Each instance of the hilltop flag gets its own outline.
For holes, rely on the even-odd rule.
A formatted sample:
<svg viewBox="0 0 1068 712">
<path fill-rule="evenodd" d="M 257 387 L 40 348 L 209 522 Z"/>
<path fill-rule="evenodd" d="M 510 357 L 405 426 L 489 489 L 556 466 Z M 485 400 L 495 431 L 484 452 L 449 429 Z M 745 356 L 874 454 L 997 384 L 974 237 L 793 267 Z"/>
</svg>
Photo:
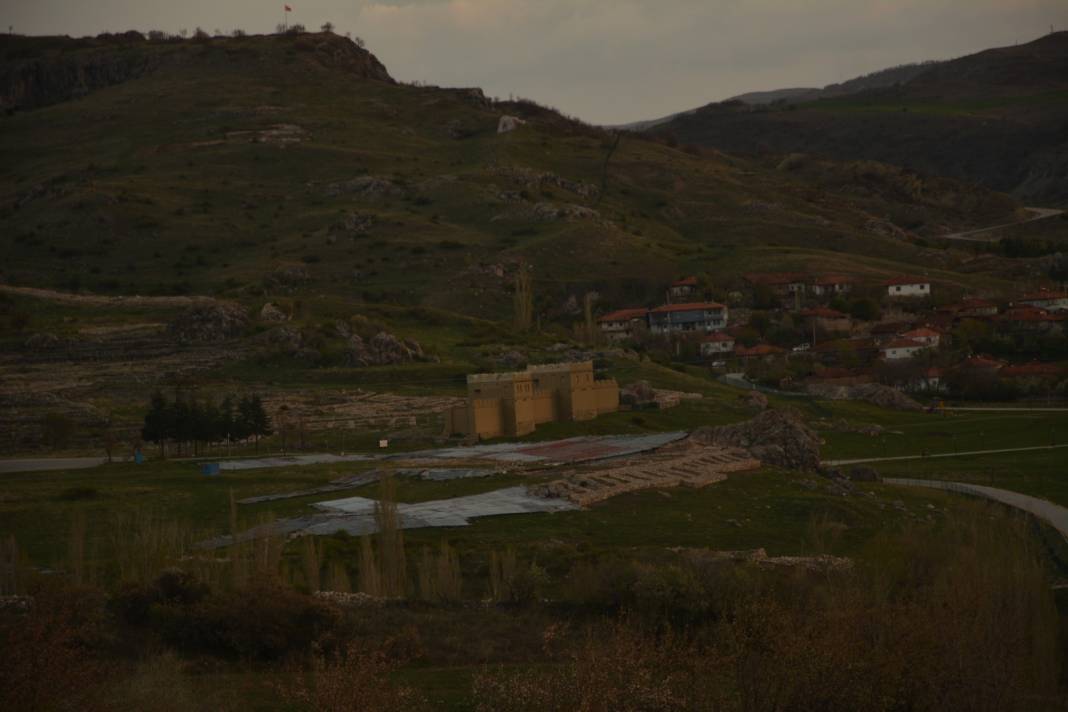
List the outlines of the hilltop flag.
<svg viewBox="0 0 1068 712">
<path fill-rule="evenodd" d="M 284 5 L 284 8 L 285 12 L 291 12 L 292 10 L 292 8 L 288 5 Z"/>
</svg>

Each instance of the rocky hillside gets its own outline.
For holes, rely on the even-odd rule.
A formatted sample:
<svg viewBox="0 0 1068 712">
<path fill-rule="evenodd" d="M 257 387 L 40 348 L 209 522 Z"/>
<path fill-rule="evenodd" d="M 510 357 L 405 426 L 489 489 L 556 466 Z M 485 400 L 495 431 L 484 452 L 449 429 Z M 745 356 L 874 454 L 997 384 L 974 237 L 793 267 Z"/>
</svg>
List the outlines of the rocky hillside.
<svg viewBox="0 0 1068 712">
<path fill-rule="evenodd" d="M 9 111 L 39 107 L 78 98 L 94 91 L 136 79 L 170 65 L 202 62 L 204 52 L 221 51 L 230 56 L 249 54 L 267 55 L 262 46 L 264 39 L 219 41 L 210 39 L 191 41 L 178 39 L 150 42 L 137 31 L 76 40 L 68 37 L 32 38 L 15 35 L 0 35 L 0 110 Z M 370 53 L 351 43 L 324 36 L 305 35 L 294 41 L 284 37 L 275 37 L 274 41 L 285 42 L 322 66 L 338 69 L 358 78 L 389 82 L 393 81 L 383 65 Z"/>
<path fill-rule="evenodd" d="M 1068 202 L 1068 32 L 1059 32 L 1024 45 L 990 50 L 951 61 L 911 66 L 884 75 L 896 80 L 891 86 L 845 84 L 823 90 L 816 96 L 803 95 L 772 106 L 753 106 L 737 101 L 711 104 L 649 130 L 674 135 L 679 140 L 741 154 L 779 153 L 813 153 L 840 160 L 868 159 L 899 165 L 913 170 L 952 177 L 1013 194 L 1027 202 L 1056 205 Z"/>
<path fill-rule="evenodd" d="M 128 34 L 89 40 L 6 38 L 0 92 L 11 110 L 0 119 L 0 284 L 0 371 L 18 374 L 0 383 L 1 430 L 14 434 L 0 449 L 18 449 L 39 441 L 44 416 L 59 411 L 84 433 L 135 427 L 151 389 L 200 383 L 213 394 L 255 387 L 274 400 L 360 387 L 419 395 L 458 390 L 470 371 L 516 367 L 538 353 L 542 359 L 589 358 L 570 354 L 586 294 L 595 294 L 594 311 L 661 303 L 665 284 L 683 274 L 702 274 L 720 294 L 742 288 L 742 273 L 756 269 L 854 272 L 875 281 L 923 267 L 939 284 L 999 286 L 998 275 L 959 273 L 970 253 L 926 248 L 921 237 L 1013 220 L 1019 205 L 1007 196 L 873 162 L 834 162 L 807 156 L 756 160 L 588 126 L 530 102 L 491 102 L 480 91 L 397 84 L 371 54 L 330 33 L 152 42 Z M 511 326 L 518 270 L 531 273 L 538 331 L 518 334 Z"/>
</svg>

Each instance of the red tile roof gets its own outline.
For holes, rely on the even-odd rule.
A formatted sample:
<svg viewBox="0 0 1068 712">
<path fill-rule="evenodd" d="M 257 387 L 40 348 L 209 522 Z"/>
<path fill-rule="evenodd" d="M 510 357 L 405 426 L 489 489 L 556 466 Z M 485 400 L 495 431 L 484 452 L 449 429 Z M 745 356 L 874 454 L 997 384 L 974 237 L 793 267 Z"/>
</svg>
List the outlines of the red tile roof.
<svg viewBox="0 0 1068 712">
<path fill-rule="evenodd" d="M 692 286 L 696 287 L 698 285 L 698 281 L 696 277 L 692 276 L 688 276 L 672 283 L 671 287 Z"/>
<path fill-rule="evenodd" d="M 1017 301 L 1040 301 L 1064 299 L 1068 299 L 1068 294 L 1045 289 L 1020 296 Z"/>
<path fill-rule="evenodd" d="M 941 333 L 930 328 L 924 327 L 919 328 L 903 333 L 902 336 L 908 339 L 914 339 L 936 337 L 941 337 Z"/>
<path fill-rule="evenodd" d="M 910 277 L 905 276 L 891 279 L 883 283 L 887 286 L 902 285 L 910 285 L 929 284 L 930 280 L 926 278 Z"/>
<path fill-rule="evenodd" d="M 758 356 L 784 353 L 784 349 L 767 344 L 758 344 L 752 347 L 736 347 L 735 354 L 740 357 Z"/>
<path fill-rule="evenodd" d="M 1052 313 L 1043 308 L 1032 306 L 1021 306 L 1008 308 L 1001 316 L 1002 320 L 1017 322 L 1048 322 L 1063 321 L 1066 316 Z"/>
<path fill-rule="evenodd" d="M 598 322 L 628 321 L 634 319 L 644 318 L 649 310 L 642 308 L 628 308 L 614 311 L 599 317 Z"/>
<path fill-rule="evenodd" d="M 723 332 L 715 332 L 702 338 L 701 342 L 709 342 L 713 343 L 718 342 L 731 342 L 735 341 L 735 338 Z"/>
<path fill-rule="evenodd" d="M 725 305 L 712 302 L 699 302 L 695 303 L 668 304 L 650 310 L 650 313 L 664 313 L 686 311 L 705 311 L 725 309 Z"/>
<path fill-rule="evenodd" d="M 882 350 L 911 348 L 920 349 L 925 348 L 926 344 L 906 338 L 896 339 L 880 347 Z"/>
<path fill-rule="evenodd" d="M 974 356 L 964 360 L 961 364 L 961 367 L 972 369 L 984 369 L 999 370 L 1006 365 L 1002 362 L 987 357 L 979 356 Z"/>
<path fill-rule="evenodd" d="M 820 275 L 811 279 L 811 284 L 821 286 L 829 286 L 839 284 L 852 284 L 855 280 L 854 278 L 847 275 L 831 274 L 826 275 Z"/>
<path fill-rule="evenodd" d="M 804 309 L 799 312 L 802 317 L 809 317 L 833 319 L 839 319 L 848 318 L 848 315 L 842 312 L 826 307 L 815 307 L 817 308 Z"/>
<path fill-rule="evenodd" d="M 1024 364 L 1011 364 L 1001 369 L 999 373 L 1001 376 L 1018 377 L 1025 377 L 1030 376 L 1035 377 L 1050 376 L 1054 377 L 1059 376 L 1063 369 L 1058 364 L 1052 363 L 1046 363 L 1033 362 Z"/>
</svg>

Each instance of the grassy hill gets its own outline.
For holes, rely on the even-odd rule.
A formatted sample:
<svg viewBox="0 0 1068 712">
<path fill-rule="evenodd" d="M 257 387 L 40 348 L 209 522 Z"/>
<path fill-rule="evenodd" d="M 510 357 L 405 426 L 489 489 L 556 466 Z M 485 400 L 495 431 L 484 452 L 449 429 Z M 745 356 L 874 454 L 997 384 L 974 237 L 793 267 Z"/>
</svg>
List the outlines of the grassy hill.
<svg viewBox="0 0 1068 712">
<path fill-rule="evenodd" d="M 135 420 L 150 389 L 188 381 L 192 372 L 211 393 L 251 388 L 308 394 L 353 387 L 453 393 L 465 371 L 498 367 L 509 350 L 558 359 L 548 348 L 571 339 L 585 293 L 597 292 L 596 311 L 661 302 L 666 283 L 682 274 L 705 274 L 718 293 L 742 287 L 741 273 L 749 270 L 803 269 L 853 272 L 875 282 L 925 265 L 934 280 L 960 290 L 1009 286 L 995 275 L 957 272 L 969 253 L 924 247 L 918 238 L 1013 220 L 1020 205 L 1008 196 L 871 162 L 753 160 L 631 135 L 616 136 L 530 102 L 491 102 L 478 90 L 399 85 L 372 54 L 331 33 L 150 42 L 130 34 L 91 39 L 0 37 L 0 96 L 8 112 L 0 120 L 0 282 L 22 289 L 0 295 L 0 360 L 20 374 L 0 384 L 8 433 L 57 408 L 102 426 L 110 414 Z M 234 304 L 252 316 L 248 327 L 217 344 L 187 345 L 169 327 L 188 306 L 162 298 L 198 294 Z M 382 328 L 421 343 L 425 361 L 398 367 L 356 367 L 345 354 L 350 331 L 367 339 Z M 532 269 L 538 332 L 522 335 L 511 330 L 514 275 L 523 263 Z M 285 327 L 257 316 L 269 302 L 286 311 Z M 502 115 L 525 120 L 514 132 L 497 132 Z"/>
<path fill-rule="evenodd" d="M 818 98 L 805 96 L 770 106 L 753 107 L 737 102 L 716 103 L 678 116 L 653 130 L 672 133 L 681 140 L 736 153 L 813 153 L 840 160 L 868 159 L 889 163 L 930 174 L 940 174 L 1011 193 L 1023 200 L 1058 205 L 1068 199 L 1068 146 L 1064 128 L 1068 115 L 1068 32 L 1058 32 L 1023 45 L 994 49 L 950 61 L 904 67 L 900 82 L 889 86 L 839 85 L 819 93 Z"/>
</svg>

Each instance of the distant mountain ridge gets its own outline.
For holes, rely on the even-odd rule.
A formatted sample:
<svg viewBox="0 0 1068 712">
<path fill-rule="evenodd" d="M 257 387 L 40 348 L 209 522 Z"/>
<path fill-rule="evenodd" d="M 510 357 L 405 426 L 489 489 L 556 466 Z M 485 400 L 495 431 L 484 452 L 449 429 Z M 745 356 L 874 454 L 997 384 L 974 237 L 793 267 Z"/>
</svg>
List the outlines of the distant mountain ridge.
<svg viewBox="0 0 1068 712">
<path fill-rule="evenodd" d="M 782 101 L 802 102 L 845 95 L 867 90 L 884 88 L 906 83 L 940 63 L 936 60 L 902 65 L 881 70 L 864 75 L 839 83 L 830 84 L 822 88 L 790 88 L 766 91 L 750 92 L 732 97 L 727 101 L 739 101 L 752 105 L 770 104 Z"/>
<path fill-rule="evenodd" d="M 680 142 L 712 147 L 729 153 L 756 154 L 812 153 L 839 160 L 876 160 L 923 172 L 969 181 L 991 189 L 1012 193 L 1022 200 L 1053 204 L 1068 203 L 1068 32 L 1059 32 L 1016 46 L 993 49 L 952 60 L 896 67 L 825 88 L 814 95 L 784 89 L 785 100 L 775 101 L 776 92 L 758 92 L 679 114 L 644 130 L 671 134 Z M 775 103 L 761 102 L 770 96 Z"/>
</svg>

